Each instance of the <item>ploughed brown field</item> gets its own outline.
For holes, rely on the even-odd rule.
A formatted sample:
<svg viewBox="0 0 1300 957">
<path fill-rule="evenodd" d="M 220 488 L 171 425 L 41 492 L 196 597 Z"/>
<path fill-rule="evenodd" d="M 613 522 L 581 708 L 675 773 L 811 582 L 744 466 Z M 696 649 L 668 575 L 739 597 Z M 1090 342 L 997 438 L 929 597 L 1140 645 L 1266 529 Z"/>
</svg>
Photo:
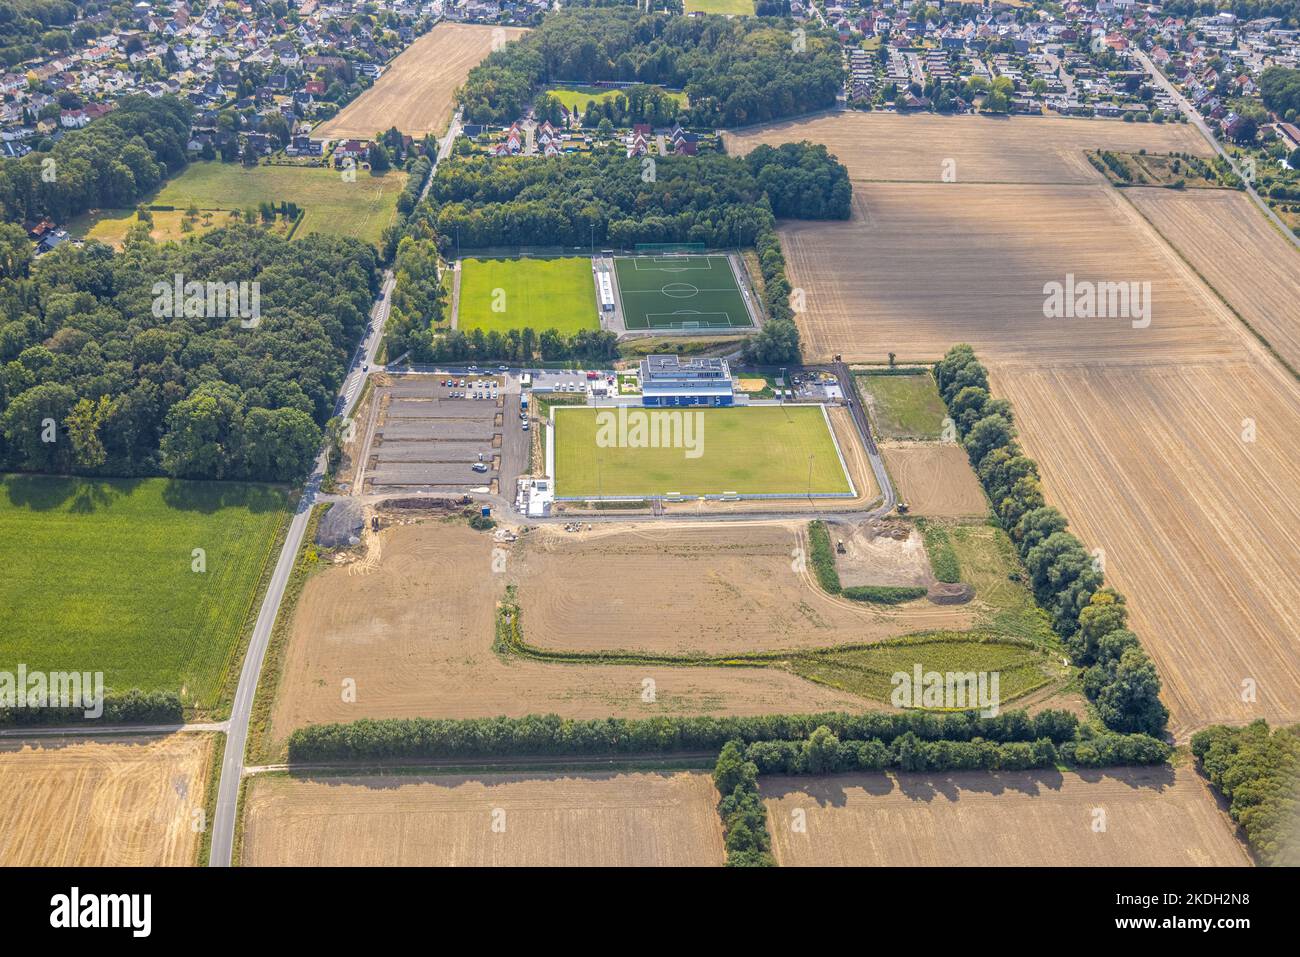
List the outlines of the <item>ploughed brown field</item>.
<svg viewBox="0 0 1300 957">
<path fill-rule="evenodd" d="M 1300 485 L 1300 386 L 1236 316 L 1234 310 L 1285 356 L 1294 350 L 1295 254 L 1241 203 L 1214 193 L 1114 189 L 1074 151 L 1088 148 L 1209 153 L 1189 128 L 1086 121 L 920 117 L 844 114 L 733 137 L 740 152 L 761 141 L 818 140 L 847 163 L 854 181 L 854 215 L 847 223 L 790 222 L 781 228 L 792 285 L 805 290 L 808 308 L 798 319 L 809 359 L 882 360 L 893 350 L 900 361 L 933 361 L 955 342 L 969 341 L 991 371 L 995 393 L 1013 400 L 1023 443 L 1043 468 L 1047 498 L 1063 510 L 1087 546 L 1104 549 L 1108 580 L 1128 596 L 1133 623 L 1160 670 L 1177 737 L 1214 722 L 1300 722 L 1300 542 L 1300 510 L 1292 490 Z M 1150 324 L 1139 311 L 1115 319 L 1046 318 L 1047 285 L 1070 277 L 1077 281 L 1150 283 Z M 957 183 L 916 182 L 930 177 L 906 171 L 938 166 L 944 157 L 957 157 Z"/>
<path fill-rule="evenodd" d="M 969 606 L 913 603 L 903 606 L 876 606 L 829 595 L 817 585 L 808 555 L 805 522 L 768 522 L 658 526 L 600 526 L 576 536 L 549 525 L 527 535 L 517 546 L 510 565 L 510 577 L 517 581 L 525 638 L 532 645 L 554 650 L 631 650 L 663 654 L 728 654 L 865 643 L 922 631 L 969 629 L 975 616 Z"/>
<path fill-rule="evenodd" d="M 0 739 L 0 866 L 188 866 L 196 863 L 201 834 L 193 829 L 194 812 L 203 810 L 214 735 L 185 733 L 160 736 L 121 738 L 63 738 Z"/>
<path fill-rule="evenodd" d="M 898 442 L 881 445 L 881 451 L 901 501 L 907 503 L 911 515 L 943 518 L 979 517 L 989 513 L 988 501 L 963 447 L 953 443 L 925 442 Z"/>
<path fill-rule="evenodd" d="M 365 567 L 334 567 L 310 577 L 297 604 L 272 715 L 272 738 L 283 741 L 293 729 L 314 722 L 349 721 L 364 717 L 476 717 L 554 712 L 568 717 L 651 716 L 658 714 L 754 714 L 828 710 L 857 710 L 872 706 L 858 697 L 807 682 L 789 673 L 754 668 L 574 665 L 501 657 L 493 651 L 495 609 L 513 572 L 514 552 L 507 554 L 504 572 L 493 574 L 493 537 L 458 522 L 432 521 L 383 529 L 376 555 Z M 559 567 L 549 586 L 559 592 L 604 596 L 640 588 L 634 580 L 576 580 Z M 637 633 L 637 620 L 600 614 L 617 645 Z M 706 621 L 723 620 L 726 610 L 699 606 L 691 614 Z M 356 702 L 343 702 L 343 680 L 355 681 Z M 531 636 L 528 605 L 522 609 L 525 637 Z M 654 700 L 645 700 L 646 678 L 654 681 Z M 643 589 L 648 606 L 662 599 Z"/>
<path fill-rule="evenodd" d="M 722 827 L 715 806 L 719 798 L 709 775 L 702 772 L 566 774 L 536 773 L 463 776 L 374 776 L 318 777 L 256 776 L 248 785 L 240 864 L 253 866 L 720 866 L 724 861 Z"/>
<path fill-rule="evenodd" d="M 1117 768 L 1085 773 L 1052 771 L 865 774 L 824 777 L 760 777 L 776 859 L 783 866 L 1246 866 L 1250 862 L 1226 813 L 1219 809 L 1202 780 L 1190 768 Z"/>
<path fill-rule="evenodd" d="M 494 35 L 510 41 L 526 31 L 521 28 L 508 28 L 456 23 L 441 23 L 416 41 L 395 59 L 374 85 L 313 131 L 313 139 L 367 138 L 395 126 L 401 132 L 418 138 L 430 133 L 440 135 L 452 116 L 456 91 L 464 82 L 470 70 L 492 51 Z"/>
</svg>

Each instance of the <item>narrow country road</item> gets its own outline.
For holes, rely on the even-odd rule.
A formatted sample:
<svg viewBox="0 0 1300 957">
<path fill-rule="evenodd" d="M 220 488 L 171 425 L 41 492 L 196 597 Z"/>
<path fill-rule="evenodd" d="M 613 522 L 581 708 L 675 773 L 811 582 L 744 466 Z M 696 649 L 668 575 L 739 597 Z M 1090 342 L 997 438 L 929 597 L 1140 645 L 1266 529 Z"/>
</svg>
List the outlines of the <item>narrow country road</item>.
<svg viewBox="0 0 1300 957">
<path fill-rule="evenodd" d="M 229 720 L 214 816 L 209 865 L 218 867 L 231 866 L 240 784 L 243 774 L 249 723 L 263 661 L 293 567 L 302 544 L 313 506 L 316 502 L 327 465 L 327 452 L 322 448 L 293 516 L 257 618 L 242 666 Z M 373 304 L 367 332 L 357 350 L 341 388 L 335 409 L 335 416 L 350 417 L 373 366 L 388 315 L 395 278 L 391 270 L 386 270 L 383 276 L 380 295 Z M 453 119 L 421 196 L 426 195 L 438 164 L 449 155 L 462 124 L 459 112 Z"/>
</svg>

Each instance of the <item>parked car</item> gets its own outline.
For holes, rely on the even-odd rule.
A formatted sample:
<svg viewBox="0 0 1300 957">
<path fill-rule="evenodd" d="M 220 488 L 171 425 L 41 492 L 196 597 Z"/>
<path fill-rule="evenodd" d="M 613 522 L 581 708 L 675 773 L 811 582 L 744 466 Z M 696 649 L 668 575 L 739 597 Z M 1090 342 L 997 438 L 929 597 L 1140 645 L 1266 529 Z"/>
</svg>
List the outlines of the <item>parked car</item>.
<svg viewBox="0 0 1300 957">
<path fill-rule="evenodd" d="M 489 466 L 487 464 L 480 462 L 475 462 L 471 467 L 473 471 L 480 473 L 485 473 L 489 470 Z"/>
</svg>

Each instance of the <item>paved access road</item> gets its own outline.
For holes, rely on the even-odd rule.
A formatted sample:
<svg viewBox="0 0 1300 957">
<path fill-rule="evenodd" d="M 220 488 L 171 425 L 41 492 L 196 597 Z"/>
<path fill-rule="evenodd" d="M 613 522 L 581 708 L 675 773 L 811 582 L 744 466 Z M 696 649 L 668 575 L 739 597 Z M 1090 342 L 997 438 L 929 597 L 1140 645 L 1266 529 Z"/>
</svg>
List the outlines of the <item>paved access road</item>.
<svg viewBox="0 0 1300 957">
<path fill-rule="evenodd" d="M 1216 138 L 1197 109 L 1164 75 L 1153 63 L 1144 51 L 1134 47 L 1134 52 L 1158 85 L 1176 99 L 1180 107 L 1202 134 L 1210 143 L 1218 155 L 1225 159 L 1233 170 L 1246 185 L 1246 191 L 1261 210 L 1292 244 L 1300 248 L 1300 238 L 1277 215 L 1255 189 L 1252 182 L 1242 175 L 1242 171 Z"/>
</svg>

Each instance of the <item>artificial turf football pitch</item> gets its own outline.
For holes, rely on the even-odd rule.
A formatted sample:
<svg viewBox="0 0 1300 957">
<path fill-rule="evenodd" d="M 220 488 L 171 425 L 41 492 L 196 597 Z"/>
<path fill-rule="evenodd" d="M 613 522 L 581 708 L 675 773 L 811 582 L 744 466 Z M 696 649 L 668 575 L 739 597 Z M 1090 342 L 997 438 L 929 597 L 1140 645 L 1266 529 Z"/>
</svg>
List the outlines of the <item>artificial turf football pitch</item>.
<svg viewBox="0 0 1300 957">
<path fill-rule="evenodd" d="M 752 321 L 726 255 L 662 255 L 650 256 L 618 257 L 614 261 L 626 329 L 632 330 L 665 329 L 707 329 L 752 328 Z"/>
</svg>

